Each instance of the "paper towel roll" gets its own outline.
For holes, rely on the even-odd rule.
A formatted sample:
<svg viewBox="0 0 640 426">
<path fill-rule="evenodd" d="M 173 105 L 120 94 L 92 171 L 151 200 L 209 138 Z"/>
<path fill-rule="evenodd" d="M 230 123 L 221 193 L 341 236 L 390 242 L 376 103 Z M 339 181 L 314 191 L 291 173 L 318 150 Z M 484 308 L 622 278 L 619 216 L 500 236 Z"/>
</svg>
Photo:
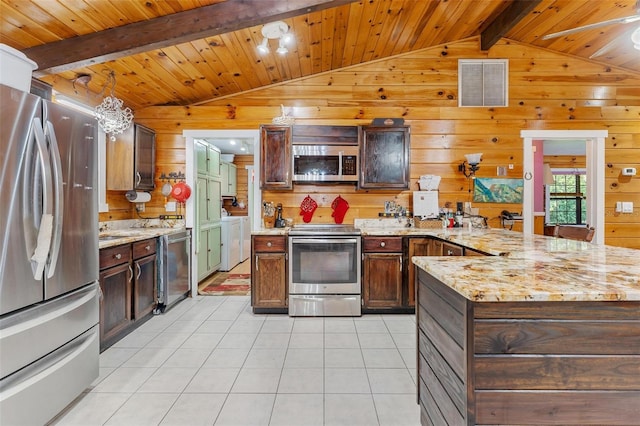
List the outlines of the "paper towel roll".
<svg viewBox="0 0 640 426">
<path fill-rule="evenodd" d="M 151 197 L 150 193 L 145 192 L 127 191 L 125 195 L 127 199 L 131 202 L 136 203 L 142 203 L 149 202 L 151 198 Z"/>
</svg>

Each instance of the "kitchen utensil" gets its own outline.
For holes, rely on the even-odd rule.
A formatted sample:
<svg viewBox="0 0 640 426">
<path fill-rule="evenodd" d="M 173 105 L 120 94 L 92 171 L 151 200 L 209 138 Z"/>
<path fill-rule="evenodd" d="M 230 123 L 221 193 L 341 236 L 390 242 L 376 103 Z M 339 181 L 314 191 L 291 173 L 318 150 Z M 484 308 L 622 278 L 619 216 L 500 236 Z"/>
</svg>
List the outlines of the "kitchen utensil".
<svg viewBox="0 0 640 426">
<path fill-rule="evenodd" d="M 174 184 L 171 192 L 171 196 L 179 202 L 184 203 L 190 197 L 191 193 L 191 189 L 189 185 L 184 182 L 179 182 Z"/>
<path fill-rule="evenodd" d="M 162 186 L 161 192 L 163 196 L 167 197 L 171 194 L 172 188 L 171 184 L 168 182 Z"/>
</svg>

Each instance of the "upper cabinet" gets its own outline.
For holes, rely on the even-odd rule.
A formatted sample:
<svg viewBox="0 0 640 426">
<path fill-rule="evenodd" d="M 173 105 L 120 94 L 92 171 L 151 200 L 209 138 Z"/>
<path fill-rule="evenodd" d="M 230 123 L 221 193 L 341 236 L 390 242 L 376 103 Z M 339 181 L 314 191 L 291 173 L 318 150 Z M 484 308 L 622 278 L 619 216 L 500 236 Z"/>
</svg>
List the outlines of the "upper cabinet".
<svg viewBox="0 0 640 426">
<path fill-rule="evenodd" d="M 155 188 L 155 134 L 152 130 L 138 124 L 134 124 L 121 134 L 116 136 L 116 140 L 107 139 L 107 160 L 106 189 L 111 190 L 127 191 L 132 190 L 150 191 Z"/>
<path fill-rule="evenodd" d="M 237 166 L 232 163 L 223 162 L 220 164 L 221 178 L 221 196 L 234 197 L 237 195 Z"/>
<path fill-rule="evenodd" d="M 196 168 L 198 173 L 214 177 L 220 177 L 220 153 L 219 149 L 205 142 L 197 141 L 194 142 L 194 147 L 196 159 Z"/>
<path fill-rule="evenodd" d="M 410 127 L 404 126 L 361 126 L 360 143 L 360 172 L 359 189 L 408 189 L 410 180 Z"/>
<path fill-rule="evenodd" d="M 264 125 L 260 127 L 261 135 L 260 153 L 261 157 L 260 164 L 260 188 L 270 190 L 289 190 L 293 188 L 292 177 L 292 134 L 290 126 Z"/>
<path fill-rule="evenodd" d="M 134 149 L 134 190 L 151 191 L 155 188 L 155 182 L 154 178 L 155 172 L 155 133 L 150 129 L 136 124 L 134 131 L 135 138 Z"/>
</svg>

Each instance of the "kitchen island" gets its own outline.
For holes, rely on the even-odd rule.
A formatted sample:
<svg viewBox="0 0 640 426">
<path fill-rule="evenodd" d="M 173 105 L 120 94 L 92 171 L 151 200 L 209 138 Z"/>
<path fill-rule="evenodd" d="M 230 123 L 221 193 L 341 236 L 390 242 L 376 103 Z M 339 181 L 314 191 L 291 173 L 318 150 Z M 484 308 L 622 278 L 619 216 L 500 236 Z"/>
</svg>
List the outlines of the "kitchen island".
<svg viewBox="0 0 640 426">
<path fill-rule="evenodd" d="M 450 232 L 446 239 L 490 253 L 501 252 L 501 256 L 473 257 L 412 257 L 417 270 L 418 389 L 422 425 L 526 424 L 621 425 L 640 424 L 640 251 L 539 236 L 531 236 L 500 230 L 474 231 L 466 234 L 462 231 Z"/>
</svg>

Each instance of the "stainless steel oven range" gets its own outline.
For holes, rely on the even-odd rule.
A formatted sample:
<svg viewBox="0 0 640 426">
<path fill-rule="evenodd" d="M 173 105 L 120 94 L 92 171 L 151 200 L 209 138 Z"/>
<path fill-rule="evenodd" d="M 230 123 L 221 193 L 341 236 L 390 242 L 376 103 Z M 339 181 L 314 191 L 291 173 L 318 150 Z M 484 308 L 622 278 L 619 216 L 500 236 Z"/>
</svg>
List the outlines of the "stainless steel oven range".
<svg viewBox="0 0 640 426">
<path fill-rule="evenodd" d="M 298 225 L 289 230 L 289 268 L 288 272 L 289 302 L 289 316 L 361 316 L 361 252 L 360 231 L 356 228 L 346 225 Z"/>
</svg>

